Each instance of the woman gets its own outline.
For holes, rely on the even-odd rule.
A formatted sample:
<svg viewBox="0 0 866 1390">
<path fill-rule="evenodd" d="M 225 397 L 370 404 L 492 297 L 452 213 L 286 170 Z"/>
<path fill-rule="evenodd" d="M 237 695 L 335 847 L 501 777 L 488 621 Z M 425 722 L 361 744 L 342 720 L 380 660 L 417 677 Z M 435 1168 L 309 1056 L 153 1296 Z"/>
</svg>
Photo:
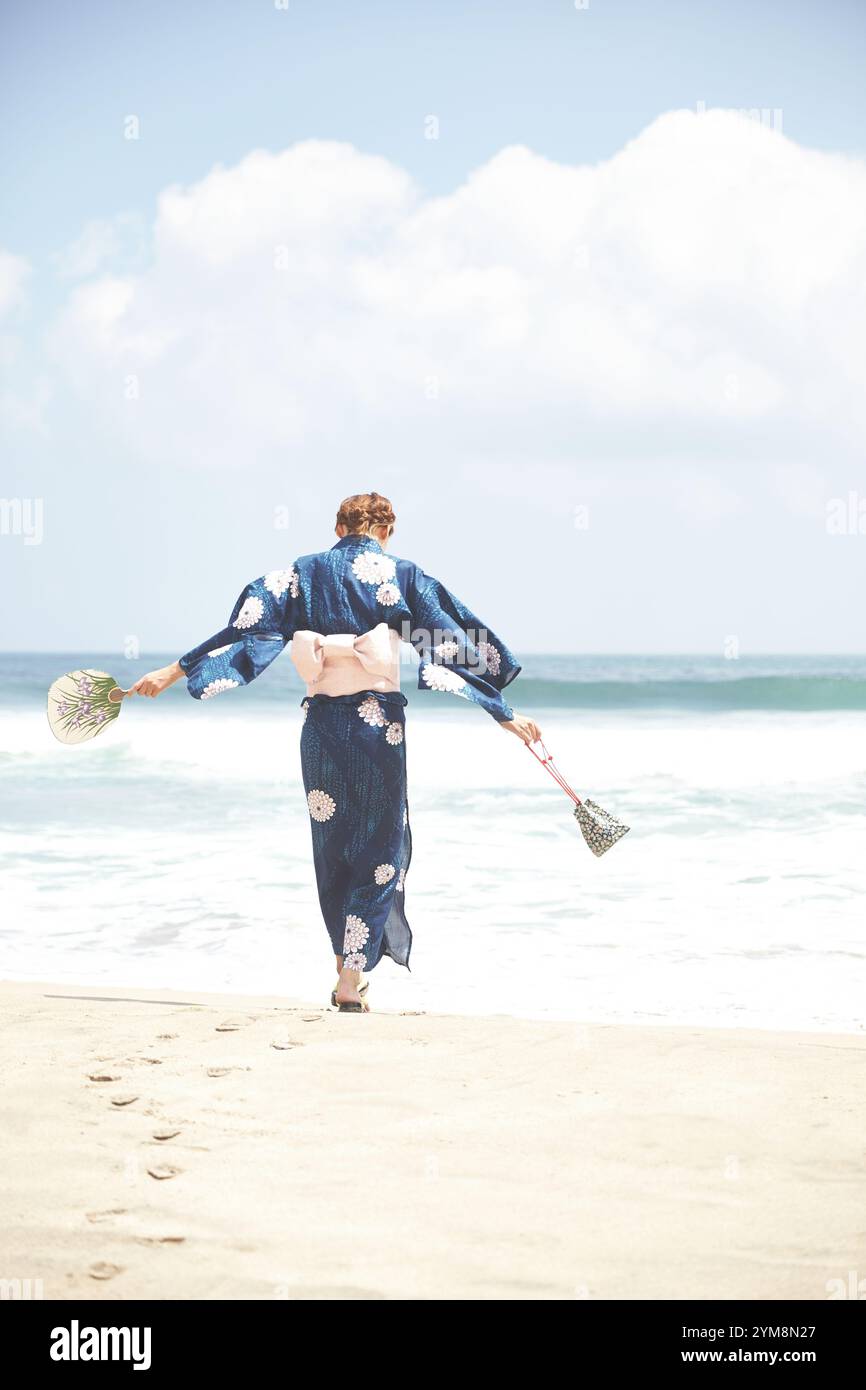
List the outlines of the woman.
<svg viewBox="0 0 866 1390">
<path fill-rule="evenodd" d="M 236 601 L 228 626 L 169 666 L 140 678 L 132 690 L 153 698 L 185 675 L 192 696 L 204 700 L 254 680 L 291 641 L 293 661 L 307 686 L 301 755 L 320 905 L 335 954 L 339 979 L 331 999 L 342 1012 L 365 1012 L 361 971 L 373 969 L 383 954 L 408 967 L 412 936 L 405 913 L 405 882 L 412 852 L 405 786 L 404 698 L 399 683 L 400 640 L 410 641 L 420 655 L 419 688 L 451 692 L 483 707 L 503 728 L 529 743 L 541 736 L 536 723 L 514 712 L 501 693 L 521 669 L 506 646 L 442 585 L 411 562 L 386 555 L 396 518 L 389 500 L 373 492 L 346 498 L 337 515 L 337 542 L 330 550 L 301 557 L 288 569 L 271 572 L 249 584 Z"/>
</svg>

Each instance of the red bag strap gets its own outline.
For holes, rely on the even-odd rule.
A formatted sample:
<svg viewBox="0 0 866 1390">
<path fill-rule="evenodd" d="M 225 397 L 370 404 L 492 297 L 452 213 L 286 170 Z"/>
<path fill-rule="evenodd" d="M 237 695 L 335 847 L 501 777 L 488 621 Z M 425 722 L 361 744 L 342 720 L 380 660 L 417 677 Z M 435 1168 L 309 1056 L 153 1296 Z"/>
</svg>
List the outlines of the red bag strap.
<svg viewBox="0 0 866 1390">
<path fill-rule="evenodd" d="M 577 806 L 582 804 L 580 799 L 569 785 L 559 770 L 555 765 L 553 759 L 542 740 L 536 740 L 543 753 L 538 753 L 531 743 L 526 744 L 528 749 L 572 800 Z"/>
</svg>

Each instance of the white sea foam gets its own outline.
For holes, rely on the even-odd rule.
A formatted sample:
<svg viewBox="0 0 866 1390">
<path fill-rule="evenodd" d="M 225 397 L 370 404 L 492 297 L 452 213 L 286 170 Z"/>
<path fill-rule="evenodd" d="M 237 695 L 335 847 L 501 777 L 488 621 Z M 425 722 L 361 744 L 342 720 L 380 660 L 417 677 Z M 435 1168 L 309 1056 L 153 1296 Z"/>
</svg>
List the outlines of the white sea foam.
<svg viewBox="0 0 866 1390">
<path fill-rule="evenodd" d="M 545 737 L 560 766 L 578 787 L 630 786 L 644 777 L 675 781 L 716 794 L 737 787 L 779 788 L 817 782 L 830 783 L 866 775 L 866 714 L 725 713 L 712 716 L 610 714 L 553 712 L 543 717 Z M 166 771 L 210 773 L 215 779 L 268 780 L 296 773 L 301 716 L 295 709 L 256 709 L 252 718 L 220 716 L 193 706 L 181 716 L 142 702 L 92 742 L 70 750 L 55 741 L 42 714 L 32 711 L 0 714 L 0 754 L 36 760 L 64 773 L 71 769 L 97 775 L 131 772 L 159 777 Z M 459 766 L 466 786 L 535 788 L 543 775 L 517 740 L 501 733 L 494 722 L 467 708 L 459 719 L 409 712 L 407 732 L 412 759 L 426 786 L 452 786 Z"/>
<path fill-rule="evenodd" d="M 453 715 L 410 712 L 407 747 L 415 854 L 406 899 L 416 941 L 409 975 L 384 962 L 373 978 L 380 1005 L 620 1021 L 656 1021 L 859 1030 L 864 1018 L 862 799 L 866 785 L 866 714 L 647 715 L 576 712 L 545 717 L 545 737 L 570 781 L 630 821 L 632 833 L 600 861 L 583 844 L 566 799 L 520 745 L 477 712 L 460 706 Z M 312 999 L 328 992 L 329 951 L 315 896 L 298 759 L 299 711 L 286 706 L 216 713 L 190 703 L 177 711 L 141 701 L 93 744 L 68 750 L 52 740 L 43 716 L 24 710 L 0 718 L 4 797 L 0 850 L 6 863 L 0 943 L 4 974 L 110 985 L 275 991 Z"/>
</svg>

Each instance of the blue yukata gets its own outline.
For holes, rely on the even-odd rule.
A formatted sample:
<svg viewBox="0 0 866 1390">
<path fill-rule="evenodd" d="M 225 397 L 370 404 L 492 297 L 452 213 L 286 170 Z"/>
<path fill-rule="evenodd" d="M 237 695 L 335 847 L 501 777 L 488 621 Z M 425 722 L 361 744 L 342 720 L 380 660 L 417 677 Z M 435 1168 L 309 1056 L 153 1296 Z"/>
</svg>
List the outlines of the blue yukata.
<svg viewBox="0 0 866 1390">
<path fill-rule="evenodd" d="M 474 702 L 499 722 L 514 718 L 502 692 L 521 669 L 504 643 L 438 581 L 411 562 L 387 555 L 374 538 L 353 533 L 327 551 L 301 557 L 288 569 L 273 571 L 247 585 L 236 602 L 226 627 L 179 659 L 191 696 L 206 700 L 252 681 L 292 642 L 292 659 L 307 684 L 301 742 L 302 771 L 310 819 L 319 901 L 334 953 L 350 968 L 371 970 L 384 954 L 407 966 L 413 938 L 405 912 L 406 879 L 412 853 L 406 788 L 405 699 L 398 682 L 400 641 L 410 642 L 420 656 L 418 688 L 450 693 Z"/>
</svg>

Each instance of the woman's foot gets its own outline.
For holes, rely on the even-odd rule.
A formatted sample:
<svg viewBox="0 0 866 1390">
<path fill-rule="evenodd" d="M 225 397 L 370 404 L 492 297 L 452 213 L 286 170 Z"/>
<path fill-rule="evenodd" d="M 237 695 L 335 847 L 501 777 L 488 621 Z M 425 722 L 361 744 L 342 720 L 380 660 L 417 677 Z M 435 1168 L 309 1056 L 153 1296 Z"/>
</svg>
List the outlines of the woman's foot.
<svg viewBox="0 0 866 1390">
<path fill-rule="evenodd" d="M 358 987 L 358 992 L 362 999 L 365 999 L 370 983 L 366 980 L 362 980 Z M 338 1006 L 337 993 L 337 988 L 339 984 L 339 979 L 336 985 L 332 991 L 330 999 L 331 1006 L 335 1008 Z"/>
<path fill-rule="evenodd" d="M 361 977 L 361 972 L 343 967 L 340 971 L 340 975 L 335 994 L 337 1007 L 348 1006 L 355 1006 L 351 1011 L 362 1011 L 366 1009 L 366 1005 L 360 991 Z"/>
</svg>

